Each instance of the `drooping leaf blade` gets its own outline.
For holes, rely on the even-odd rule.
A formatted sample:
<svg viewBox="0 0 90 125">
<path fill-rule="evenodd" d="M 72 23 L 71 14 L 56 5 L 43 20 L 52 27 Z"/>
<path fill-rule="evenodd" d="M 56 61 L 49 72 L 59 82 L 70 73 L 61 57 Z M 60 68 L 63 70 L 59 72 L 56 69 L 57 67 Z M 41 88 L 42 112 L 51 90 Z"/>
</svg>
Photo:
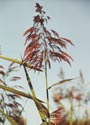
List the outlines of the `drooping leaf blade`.
<svg viewBox="0 0 90 125">
<path fill-rule="evenodd" d="M 34 97 L 29 94 L 26 94 L 27 93 L 22 92 L 6 86 L 0 85 L 0 88 L 9 92 L 11 92 L 16 94 L 19 94 L 19 95 L 33 100 L 37 106 L 37 107 L 40 112 L 43 118 L 44 115 L 49 116 L 49 113 L 47 109 L 42 103 L 44 102 L 38 99 L 36 97 Z M 44 115 L 43 115 L 44 114 Z"/>
<path fill-rule="evenodd" d="M 38 100 L 41 104 L 41 101 L 43 104 L 43 101 L 39 100 L 40 99 L 35 98 L 29 94 L 25 93 L 21 91 L 19 91 L 10 87 L 4 86 L 5 85 L 0 85 L 0 88 L 6 91 L 17 94 L 24 97 L 34 100 Z"/>
<path fill-rule="evenodd" d="M 63 84 L 63 83 L 71 81 L 75 79 L 76 78 L 71 78 L 73 79 L 68 79 L 62 80 L 56 83 L 55 83 L 48 88 L 49 89 L 50 89 L 55 86 L 58 85 Z"/>
</svg>

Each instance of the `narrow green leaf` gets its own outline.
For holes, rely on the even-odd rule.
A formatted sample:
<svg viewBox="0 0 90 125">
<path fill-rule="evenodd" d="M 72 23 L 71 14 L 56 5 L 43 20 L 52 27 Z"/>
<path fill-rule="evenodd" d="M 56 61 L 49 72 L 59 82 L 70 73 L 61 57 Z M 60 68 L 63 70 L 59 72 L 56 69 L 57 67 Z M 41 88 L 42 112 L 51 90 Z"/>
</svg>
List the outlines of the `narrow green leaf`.
<svg viewBox="0 0 90 125">
<path fill-rule="evenodd" d="M 35 101 L 36 100 L 41 103 L 45 103 L 44 102 L 34 97 L 29 94 L 16 90 L 10 87 L 4 86 L 5 85 L 0 85 L 0 88 L 6 91 L 14 93 L 27 98 L 31 99 Z"/>
<path fill-rule="evenodd" d="M 49 116 L 49 112 L 47 108 L 45 106 L 38 102 L 38 100 L 35 100 L 35 104 L 37 108 L 40 115 L 42 122 L 44 120 L 45 122 L 47 116 L 48 118 Z M 34 90 L 33 85 L 31 81 L 30 76 L 28 74 L 26 67 L 23 65 L 26 77 L 28 84 L 32 94 L 32 96 L 36 98 L 36 95 Z"/>
<path fill-rule="evenodd" d="M 0 113 L 2 113 L 8 120 L 12 125 L 18 125 L 18 124 L 15 120 L 5 113 L 0 109 Z"/>
<path fill-rule="evenodd" d="M 49 113 L 46 107 L 42 104 L 44 102 L 40 100 L 35 97 L 34 97 L 29 94 L 27 94 L 25 93 L 14 89 L 6 86 L 0 85 L 0 88 L 6 91 L 11 92 L 16 94 L 20 94 L 18 95 L 31 99 L 35 102 L 36 105 L 38 110 L 39 110 L 42 117 L 42 118 L 46 116 L 49 116 Z"/>
<path fill-rule="evenodd" d="M 75 79 L 76 78 L 71 78 L 73 79 L 66 79 L 53 84 L 54 85 L 52 85 L 47 89 L 50 89 L 55 86 L 60 84 L 64 84 L 63 83 L 71 81 Z"/>
<path fill-rule="evenodd" d="M 36 99 L 35 103 L 37 107 L 37 108 L 39 111 L 42 117 L 42 119 L 43 117 L 45 121 L 46 117 L 47 117 L 48 119 L 49 115 L 50 117 L 48 109 L 41 103 L 39 103 Z"/>
<path fill-rule="evenodd" d="M 31 91 L 33 97 L 37 97 L 36 96 L 32 83 L 31 80 L 29 76 L 26 68 L 25 65 L 23 65 L 26 77 L 27 81 L 28 84 Z"/>
<path fill-rule="evenodd" d="M 7 91 L 17 94 L 19 94 L 21 96 L 26 97 L 32 99 L 33 97 L 29 94 L 27 94 L 23 92 L 13 89 L 13 88 L 2 85 L 0 85 L 0 88 Z"/>
<path fill-rule="evenodd" d="M 5 56 L 0 55 L 0 58 L 5 60 L 10 61 L 14 63 L 21 64 L 19 65 L 24 65 L 29 68 L 34 69 L 36 68 L 29 63 L 22 62 L 21 60 L 13 59 L 14 58 L 9 58 Z M 41 69 L 37 68 L 35 69 L 38 71 L 43 71 Z"/>
</svg>

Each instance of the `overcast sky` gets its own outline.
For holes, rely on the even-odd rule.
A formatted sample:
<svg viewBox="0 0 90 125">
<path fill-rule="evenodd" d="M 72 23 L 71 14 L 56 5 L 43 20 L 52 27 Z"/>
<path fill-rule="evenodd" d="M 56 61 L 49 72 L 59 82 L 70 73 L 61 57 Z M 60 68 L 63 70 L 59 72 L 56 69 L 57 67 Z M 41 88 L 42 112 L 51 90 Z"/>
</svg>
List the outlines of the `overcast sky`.
<svg viewBox="0 0 90 125">
<path fill-rule="evenodd" d="M 74 61 L 70 64 L 72 64 L 71 68 L 68 64 L 65 63 L 57 64 L 56 63 L 52 65 L 52 70 L 48 72 L 50 73 L 49 78 L 49 84 L 51 84 L 54 82 L 58 81 L 59 79 L 57 75 L 59 72 L 60 67 L 62 67 L 63 68 L 67 78 L 77 77 L 79 75 L 79 71 L 82 70 L 85 78 L 85 81 L 88 82 L 90 81 L 90 4 L 89 0 L 75 0 L 77 1 L 71 0 L 22 0 L 0 0 L 0 43 L 2 54 L 2 55 L 7 56 L 14 58 L 18 58 L 20 59 L 23 54 L 24 46 L 24 42 L 25 38 L 23 36 L 24 31 L 31 26 L 32 26 L 33 22 L 32 21 L 35 14 L 34 7 L 36 2 L 38 2 L 42 5 L 43 5 L 45 10 L 47 13 L 51 18 L 50 22 L 48 24 L 48 28 L 54 29 L 55 30 L 59 33 L 61 37 L 65 37 L 68 38 L 74 42 L 75 46 L 76 47 L 68 46 L 67 52 L 73 57 Z M 32 75 L 32 80 L 34 84 L 34 86 L 40 98 L 44 98 L 45 95 L 43 95 L 44 87 L 44 75 L 40 73 L 40 78 L 36 76 L 34 77 L 33 72 Z M 39 120 L 35 115 L 34 106 L 33 108 L 28 110 L 29 103 L 26 107 L 27 111 L 26 114 L 29 120 L 29 121 L 28 125 L 29 125 L 30 121 L 32 125 L 36 125 Z M 7 62 L 3 62 L 4 65 L 7 65 Z M 28 115 L 29 112 L 32 112 L 31 115 Z M 1 59 L 0 61 L 0 65 L 2 63 Z M 23 74 L 21 71 L 21 75 L 23 76 Z M 30 104 L 33 105 L 33 104 L 34 103 Z"/>
</svg>

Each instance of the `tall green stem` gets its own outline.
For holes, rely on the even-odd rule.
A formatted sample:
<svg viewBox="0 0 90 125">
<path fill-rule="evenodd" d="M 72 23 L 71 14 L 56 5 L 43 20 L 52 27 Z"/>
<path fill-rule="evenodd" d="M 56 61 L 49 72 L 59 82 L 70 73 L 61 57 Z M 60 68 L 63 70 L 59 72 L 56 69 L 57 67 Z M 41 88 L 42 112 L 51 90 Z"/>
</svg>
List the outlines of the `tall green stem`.
<svg viewBox="0 0 90 125">
<path fill-rule="evenodd" d="M 47 67 L 47 48 L 48 50 L 47 46 L 46 39 L 44 32 L 44 24 L 42 24 L 41 27 L 43 34 L 42 39 L 45 44 L 44 49 L 44 58 L 45 62 L 44 60 L 45 66 L 45 76 L 46 88 L 46 92 L 47 106 L 48 111 L 50 114 L 50 107 L 49 102 L 49 98 L 48 85 L 48 80 Z M 48 118 L 48 124 L 50 125 L 50 115 Z M 41 18 L 42 18 L 42 17 L 41 16 Z"/>
<path fill-rule="evenodd" d="M 49 101 L 49 97 L 48 86 L 48 82 L 47 69 L 47 61 L 46 50 L 45 53 L 45 74 L 46 86 L 46 91 L 47 103 L 47 107 L 50 114 L 50 108 Z M 48 124 L 50 125 L 50 116 L 48 119 Z"/>
</svg>

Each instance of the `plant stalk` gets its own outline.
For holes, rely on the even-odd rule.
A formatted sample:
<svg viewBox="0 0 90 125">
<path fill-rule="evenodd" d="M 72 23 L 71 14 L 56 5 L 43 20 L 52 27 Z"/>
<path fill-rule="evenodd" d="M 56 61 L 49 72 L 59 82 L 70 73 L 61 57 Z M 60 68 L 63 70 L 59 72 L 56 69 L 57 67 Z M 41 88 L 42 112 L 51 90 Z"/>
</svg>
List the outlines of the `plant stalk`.
<svg viewBox="0 0 90 125">
<path fill-rule="evenodd" d="M 31 82 L 31 80 L 29 76 L 25 66 L 23 65 L 26 77 L 29 87 L 31 91 L 33 97 L 36 98 L 36 96 L 33 86 Z M 38 101 L 36 101 L 35 104 L 37 108 L 41 119 L 43 123 L 46 122 L 45 115 L 46 114 L 44 114 L 40 111 L 41 109 L 39 108 L 44 108 L 41 104 L 41 107 L 38 103 Z"/>
<path fill-rule="evenodd" d="M 34 69 L 35 69 L 32 65 L 24 62 L 20 60 L 11 58 L 4 56 L 0 55 L 0 58 L 5 60 L 10 61 L 14 63 L 21 64 L 19 65 L 24 65 L 29 68 Z M 36 69 L 36 70 L 41 71 L 43 71 L 37 68 Z"/>
<path fill-rule="evenodd" d="M 47 77 L 47 62 L 46 62 L 46 56 L 45 56 L 45 80 L 46 80 L 46 98 L 47 98 L 47 108 L 48 108 L 48 111 L 50 113 L 50 105 L 49 106 L 48 77 Z M 50 125 L 50 117 L 48 118 L 48 124 Z M 45 54 L 46 55 L 46 54 Z"/>
</svg>

